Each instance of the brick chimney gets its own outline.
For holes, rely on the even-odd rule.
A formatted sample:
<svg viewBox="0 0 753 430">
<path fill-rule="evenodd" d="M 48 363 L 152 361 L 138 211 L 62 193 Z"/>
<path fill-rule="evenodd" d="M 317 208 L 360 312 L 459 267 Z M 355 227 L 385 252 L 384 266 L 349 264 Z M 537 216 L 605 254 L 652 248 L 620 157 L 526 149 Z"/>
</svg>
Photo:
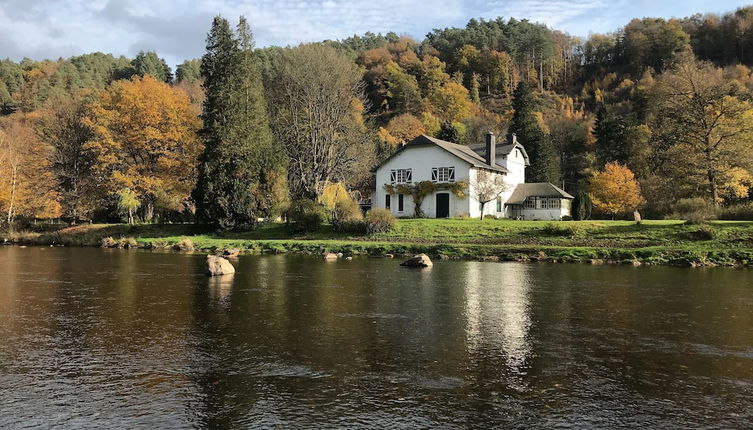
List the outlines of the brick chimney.
<svg viewBox="0 0 753 430">
<path fill-rule="evenodd" d="M 493 167 L 496 163 L 496 142 L 494 133 L 490 131 L 486 135 L 486 163 Z"/>
</svg>

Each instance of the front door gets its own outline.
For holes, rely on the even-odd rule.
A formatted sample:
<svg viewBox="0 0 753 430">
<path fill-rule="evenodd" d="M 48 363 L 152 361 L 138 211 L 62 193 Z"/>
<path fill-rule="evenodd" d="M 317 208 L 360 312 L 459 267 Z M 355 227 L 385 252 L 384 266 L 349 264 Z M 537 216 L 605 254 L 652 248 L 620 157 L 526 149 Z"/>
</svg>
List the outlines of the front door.
<svg viewBox="0 0 753 430">
<path fill-rule="evenodd" d="M 436 195 L 436 218 L 449 218 L 449 193 L 441 193 Z"/>
</svg>

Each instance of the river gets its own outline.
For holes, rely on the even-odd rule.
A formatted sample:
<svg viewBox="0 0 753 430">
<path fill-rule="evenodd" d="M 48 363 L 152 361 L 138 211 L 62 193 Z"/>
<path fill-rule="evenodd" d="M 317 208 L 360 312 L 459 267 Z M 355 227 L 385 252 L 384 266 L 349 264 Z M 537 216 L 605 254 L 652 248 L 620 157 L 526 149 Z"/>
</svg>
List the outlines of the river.
<svg viewBox="0 0 753 430">
<path fill-rule="evenodd" d="M 2 247 L 0 251 L 0 429 L 27 426 L 75 428 L 411 428 L 744 428 L 753 424 L 753 274 L 752 270 L 438 261 L 431 270 L 399 268 L 397 260 L 366 258 L 328 262 L 305 256 L 243 256 L 234 262 L 238 271 L 232 278 L 206 278 L 201 255 L 78 248 Z"/>
</svg>

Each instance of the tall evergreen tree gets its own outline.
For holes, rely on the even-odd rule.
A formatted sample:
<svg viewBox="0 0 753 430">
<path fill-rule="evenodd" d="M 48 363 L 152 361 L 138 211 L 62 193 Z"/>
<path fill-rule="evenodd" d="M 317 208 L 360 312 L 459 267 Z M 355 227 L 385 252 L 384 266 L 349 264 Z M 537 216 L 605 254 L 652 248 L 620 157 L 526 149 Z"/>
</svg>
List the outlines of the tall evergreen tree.
<svg viewBox="0 0 753 430">
<path fill-rule="evenodd" d="M 513 117 L 508 130 L 508 141 L 512 141 L 512 134 L 516 134 L 518 140 L 525 147 L 530 159 L 530 165 L 526 172 L 526 182 L 549 182 L 555 184 L 559 184 L 561 176 L 557 159 L 557 151 L 550 138 L 539 126 L 535 113 L 535 100 L 532 92 L 526 81 L 521 81 L 516 88 L 512 105 L 514 110 Z"/>
<path fill-rule="evenodd" d="M 204 124 L 202 131 L 205 149 L 200 159 L 199 180 L 194 194 L 197 204 L 197 213 L 200 220 L 226 228 L 242 225 L 253 225 L 258 217 L 266 217 L 274 214 L 283 193 L 279 188 L 284 187 L 284 177 L 281 153 L 274 148 L 263 89 L 261 74 L 253 50 L 253 41 L 247 21 L 241 17 L 236 34 L 232 32 L 227 19 L 216 17 L 207 38 L 207 52 L 202 58 L 201 73 L 206 94 L 202 116 Z"/>
<path fill-rule="evenodd" d="M 173 76 L 172 71 L 164 59 L 158 57 L 156 53 L 152 51 L 145 52 L 141 50 L 132 61 L 132 65 L 134 73 L 140 76 L 151 75 L 158 80 L 168 83 L 172 82 Z"/>
</svg>

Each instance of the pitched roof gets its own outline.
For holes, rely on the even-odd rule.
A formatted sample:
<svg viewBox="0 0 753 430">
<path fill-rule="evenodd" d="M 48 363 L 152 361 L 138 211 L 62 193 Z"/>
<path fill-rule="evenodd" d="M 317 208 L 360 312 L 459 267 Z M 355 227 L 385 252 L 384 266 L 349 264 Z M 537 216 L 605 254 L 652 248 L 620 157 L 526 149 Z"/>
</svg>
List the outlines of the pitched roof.
<svg viewBox="0 0 753 430">
<path fill-rule="evenodd" d="M 522 183 L 517 185 L 510 198 L 507 200 L 506 204 L 522 204 L 526 198 L 535 196 L 540 197 L 555 197 L 567 199 L 573 199 L 574 197 L 560 188 L 550 183 Z"/>
<path fill-rule="evenodd" d="M 521 144 L 514 137 L 513 143 L 509 144 L 496 145 L 496 156 L 507 156 L 516 148 L 520 149 L 525 159 L 526 165 L 530 164 L 528 155 L 523 145 Z M 474 151 L 483 156 L 485 156 L 486 152 L 486 147 L 485 143 L 483 144 L 477 144 L 469 147 Z"/>
<path fill-rule="evenodd" d="M 380 166 L 399 153 L 408 148 L 420 146 L 436 145 L 460 159 L 467 162 L 473 166 L 500 172 L 505 173 L 509 172 L 507 169 L 499 165 L 493 166 L 487 164 L 485 158 L 467 146 L 461 145 L 424 135 L 420 135 L 404 145 L 379 165 Z"/>
</svg>

